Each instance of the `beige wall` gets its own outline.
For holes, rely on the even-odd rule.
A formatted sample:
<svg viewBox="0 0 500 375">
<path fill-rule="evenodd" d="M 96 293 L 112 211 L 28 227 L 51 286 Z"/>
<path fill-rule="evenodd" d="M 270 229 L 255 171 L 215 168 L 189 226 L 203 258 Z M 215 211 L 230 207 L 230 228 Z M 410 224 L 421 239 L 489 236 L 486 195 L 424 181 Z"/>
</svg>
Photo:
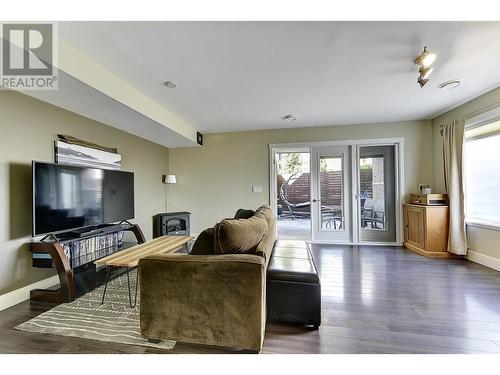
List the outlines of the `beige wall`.
<svg viewBox="0 0 500 375">
<path fill-rule="evenodd" d="M 374 138 L 405 137 L 405 180 L 406 192 L 415 191 L 419 183 L 433 184 L 432 150 L 432 125 L 430 121 L 413 121 L 411 122 L 304 128 L 210 134 L 205 135 L 204 146 L 196 148 L 178 148 L 170 150 L 169 167 L 170 173 L 176 174 L 178 183 L 170 188 L 170 194 L 173 210 L 186 210 L 192 212 L 192 232 L 198 233 L 205 228 L 213 225 L 222 218 L 232 216 L 238 207 L 254 208 L 264 203 L 269 203 L 269 144 L 315 141 L 324 141 Z M 251 185 L 263 185 L 263 193 L 251 193 Z"/>
<path fill-rule="evenodd" d="M 442 151 L 439 125 L 500 101 L 500 89 L 496 89 L 431 121 L 284 129 L 228 133 L 206 134 L 204 147 L 168 149 L 86 118 L 14 92 L 0 91 L 0 203 L 0 248 L 2 261 L 0 265 L 0 295 L 52 275 L 55 271 L 32 269 L 26 242 L 30 242 L 31 221 L 31 160 L 53 161 L 53 143 L 58 133 L 69 134 L 95 142 L 117 147 L 122 155 L 124 169 L 135 172 L 136 222 L 140 224 L 147 237 L 151 237 L 151 215 L 165 210 L 164 186 L 161 182 L 161 175 L 167 172 L 176 174 L 178 184 L 170 186 L 170 197 L 173 210 L 186 210 L 192 212 L 192 232 L 197 233 L 225 217 L 232 216 L 238 207 L 254 208 L 269 201 L 269 144 L 316 141 L 398 137 L 405 137 L 405 193 L 415 191 L 418 183 L 430 183 L 435 191 L 443 191 Z M 468 231 L 471 250 L 500 260 L 500 231 L 469 227 Z M 263 193 L 251 193 L 251 185 L 263 185 Z"/>
<path fill-rule="evenodd" d="M 86 118 L 14 92 L 0 91 L 0 203 L 0 249 L 2 261 L 0 265 L 0 295 L 52 275 L 55 271 L 33 269 L 26 243 L 31 240 L 31 175 L 30 164 L 32 160 L 53 161 L 53 143 L 58 133 L 68 134 L 99 143 L 117 147 L 122 155 L 124 169 L 135 172 L 136 222 L 140 224 L 147 237 L 151 237 L 151 216 L 165 209 L 164 186 L 161 182 L 161 175 L 167 172 L 176 174 L 178 184 L 170 186 L 170 197 L 173 210 L 186 210 L 192 212 L 192 232 L 197 233 L 225 217 L 232 216 L 238 207 L 254 208 L 269 201 L 269 144 L 316 141 L 398 137 L 405 137 L 405 193 L 415 191 L 418 183 L 430 183 L 435 191 L 443 191 L 442 151 L 439 125 L 500 101 L 499 88 L 438 117 L 432 121 L 417 121 L 394 123 L 285 129 L 211 134 L 206 134 L 204 147 L 168 149 Z M 500 232 L 481 228 L 469 227 L 468 232 L 471 250 L 500 260 Z M 263 193 L 251 193 L 251 185 L 263 185 Z"/>
<path fill-rule="evenodd" d="M 433 146 L 435 158 L 434 163 L 434 180 L 435 184 L 438 189 L 444 189 L 444 177 L 442 151 L 442 140 L 440 134 L 440 125 L 447 123 L 453 120 L 463 118 L 469 114 L 491 105 L 500 104 L 500 87 L 464 104 L 438 117 L 433 120 Z M 500 248 L 498 245 L 500 242 L 500 231 L 476 227 L 468 226 L 467 231 L 469 247 L 471 251 L 495 258 L 500 261 Z"/>
<path fill-rule="evenodd" d="M 167 173 L 168 163 L 168 149 L 105 125 L 18 93 L 0 90 L 0 285 L 0 295 L 56 274 L 53 270 L 32 269 L 27 243 L 31 240 L 31 160 L 54 161 L 53 143 L 58 133 L 67 134 L 98 143 L 117 147 L 123 158 L 123 169 L 135 172 L 135 207 L 136 221 L 149 239 L 152 235 L 152 215 L 165 210 L 165 195 L 164 186 L 161 182 L 161 175 Z"/>
</svg>

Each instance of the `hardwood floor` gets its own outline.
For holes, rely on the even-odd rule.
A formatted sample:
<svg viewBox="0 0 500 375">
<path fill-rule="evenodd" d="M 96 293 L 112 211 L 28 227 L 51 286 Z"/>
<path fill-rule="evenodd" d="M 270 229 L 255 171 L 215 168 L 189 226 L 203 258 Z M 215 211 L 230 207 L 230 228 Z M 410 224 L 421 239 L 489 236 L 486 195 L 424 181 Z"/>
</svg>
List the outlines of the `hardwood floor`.
<svg viewBox="0 0 500 375">
<path fill-rule="evenodd" d="M 322 325 L 318 331 L 296 326 L 268 325 L 262 353 L 500 353 L 500 272 L 463 260 L 452 260 L 424 258 L 403 248 L 313 245 L 313 253 L 321 275 L 322 297 Z M 52 304 L 34 303 L 27 301 L 0 312 L 0 353 L 221 353 L 234 351 L 178 343 L 174 350 L 168 351 L 59 336 L 37 334 L 15 331 L 13 327 L 51 308 Z"/>
</svg>

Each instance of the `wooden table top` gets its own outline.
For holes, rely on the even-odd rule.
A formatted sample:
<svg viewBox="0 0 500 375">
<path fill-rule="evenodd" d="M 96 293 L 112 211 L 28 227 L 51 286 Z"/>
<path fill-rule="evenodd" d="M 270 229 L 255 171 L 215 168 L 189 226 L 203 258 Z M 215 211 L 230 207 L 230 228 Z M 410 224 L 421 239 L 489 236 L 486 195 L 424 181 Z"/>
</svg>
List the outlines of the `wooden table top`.
<svg viewBox="0 0 500 375">
<path fill-rule="evenodd" d="M 144 243 L 136 245 L 130 248 L 111 255 L 97 260 L 94 263 L 98 265 L 129 267 L 136 267 L 140 259 L 150 255 L 157 255 L 173 253 L 185 244 L 194 238 L 190 236 L 162 236 Z"/>
</svg>

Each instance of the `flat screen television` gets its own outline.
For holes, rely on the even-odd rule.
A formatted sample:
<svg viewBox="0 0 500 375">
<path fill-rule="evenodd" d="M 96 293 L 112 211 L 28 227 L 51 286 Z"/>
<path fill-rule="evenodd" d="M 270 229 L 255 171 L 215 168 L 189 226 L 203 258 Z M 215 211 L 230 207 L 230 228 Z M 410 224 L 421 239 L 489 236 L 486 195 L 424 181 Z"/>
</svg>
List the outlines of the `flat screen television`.
<svg viewBox="0 0 500 375">
<path fill-rule="evenodd" d="M 134 174 L 130 172 L 40 162 L 33 161 L 32 165 L 33 173 L 33 222 L 32 234 L 35 236 L 66 231 L 112 223 L 130 219 L 134 217 Z"/>
</svg>

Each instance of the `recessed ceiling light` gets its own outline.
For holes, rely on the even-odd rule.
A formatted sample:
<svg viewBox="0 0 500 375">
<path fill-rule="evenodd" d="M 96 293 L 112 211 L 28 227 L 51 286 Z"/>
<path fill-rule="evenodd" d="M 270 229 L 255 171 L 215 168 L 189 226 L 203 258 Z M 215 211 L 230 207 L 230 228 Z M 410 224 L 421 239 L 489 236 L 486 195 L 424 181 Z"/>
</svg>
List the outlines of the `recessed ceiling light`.
<svg viewBox="0 0 500 375">
<path fill-rule="evenodd" d="M 288 121 L 295 121 L 297 117 L 295 115 L 291 114 L 288 114 L 283 117 L 281 118 Z"/>
<path fill-rule="evenodd" d="M 461 85 L 461 81 L 459 80 L 450 80 L 440 84 L 439 87 L 442 89 L 454 89 L 460 86 Z"/>
<path fill-rule="evenodd" d="M 176 88 L 177 86 L 177 84 L 175 82 L 171 81 L 167 81 L 163 84 L 167 87 L 170 88 Z"/>
</svg>

